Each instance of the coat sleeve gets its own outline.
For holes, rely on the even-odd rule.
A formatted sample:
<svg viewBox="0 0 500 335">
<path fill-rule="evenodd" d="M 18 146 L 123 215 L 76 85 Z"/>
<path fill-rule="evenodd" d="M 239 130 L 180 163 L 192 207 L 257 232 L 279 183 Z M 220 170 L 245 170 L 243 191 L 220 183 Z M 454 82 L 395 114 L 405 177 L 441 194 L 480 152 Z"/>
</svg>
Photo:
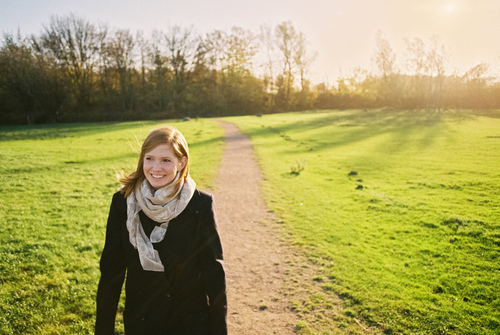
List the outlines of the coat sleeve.
<svg viewBox="0 0 500 335">
<path fill-rule="evenodd" d="M 113 197 L 107 222 L 105 245 L 101 256 L 100 265 L 101 276 L 98 287 L 96 303 L 97 303 L 95 333 L 97 335 L 110 335 L 114 334 L 115 320 L 117 309 L 126 270 L 126 261 L 124 251 L 122 244 L 121 229 L 126 223 L 126 201 L 120 193 L 116 193 Z"/>
<path fill-rule="evenodd" d="M 227 301 L 225 276 L 222 247 L 220 237 L 218 231 L 218 227 L 213 197 L 210 197 L 206 209 L 201 212 L 201 231 L 200 254 L 201 272 L 210 307 L 210 335 L 227 335 Z"/>
</svg>

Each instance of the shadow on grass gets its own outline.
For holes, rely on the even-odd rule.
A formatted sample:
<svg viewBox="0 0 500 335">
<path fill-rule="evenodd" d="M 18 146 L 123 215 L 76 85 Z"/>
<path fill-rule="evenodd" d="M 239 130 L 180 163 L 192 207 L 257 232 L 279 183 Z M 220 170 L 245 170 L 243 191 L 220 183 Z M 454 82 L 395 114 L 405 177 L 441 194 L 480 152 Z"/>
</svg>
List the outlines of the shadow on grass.
<svg viewBox="0 0 500 335">
<path fill-rule="evenodd" d="M 127 122 L 93 123 L 54 124 L 50 124 L 26 126 L 0 126 L 0 141 L 33 140 L 79 137 L 125 130 L 130 129 L 135 129 L 139 126 L 148 127 L 161 124 L 161 121 L 147 121 L 143 122 Z"/>
<path fill-rule="evenodd" d="M 208 144 L 214 144 L 219 143 L 224 141 L 226 139 L 222 136 L 218 136 L 220 137 L 214 137 L 206 140 L 200 141 L 196 141 L 192 140 L 189 144 L 188 142 L 188 147 L 191 149 L 197 147 L 202 147 Z"/>
<path fill-rule="evenodd" d="M 0 168 L 0 172 L 7 175 L 11 174 L 14 175 L 18 174 L 37 173 L 43 173 L 47 171 L 63 171 L 77 167 L 87 167 L 92 165 L 96 165 L 98 166 L 104 163 L 121 161 L 125 159 L 137 157 L 135 153 L 131 152 L 126 154 L 105 156 L 99 158 L 95 158 L 72 160 L 64 161 L 53 164 L 38 165 L 34 166 L 18 167 L 4 169 Z"/>
<path fill-rule="evenodd" d="M 297 143 L 294 152 L 320 151 L 364 141 L 377 136 L 390 133 L 394 135 L 389 144 L 391 151 L 397 152 L 405 149 L 405 144 L 410 142 L 410 137 L 414 142 L 414 136 L 419 135 L 419 146 L 424 147 L 431 146 L 435 138 L 448 127 L 444 120 L 448 118 L 463 118 L 463 115 L 458 116 L 454 114 L 430 111 L 399 111 L 382 109 L 365 111 L 361 110 L 336 111 L 305 121 L 290 122 L 282 125 L 275 124 L 250 131 L 252 137 L 267 136 L 273 134 L 279 134 L 284 140 Z M 295 140 L 294 136 L 312 129 L 316 131 L 317 137 L 309 139 Z"/>
</svg>

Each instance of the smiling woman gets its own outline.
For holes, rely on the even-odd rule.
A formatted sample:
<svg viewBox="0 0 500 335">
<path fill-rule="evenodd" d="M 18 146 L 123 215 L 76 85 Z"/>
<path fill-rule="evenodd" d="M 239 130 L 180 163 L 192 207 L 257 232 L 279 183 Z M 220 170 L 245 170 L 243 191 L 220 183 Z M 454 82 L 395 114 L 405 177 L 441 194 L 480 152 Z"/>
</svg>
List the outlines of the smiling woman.
<svg viewBox="0 0 500 335">
<path fill-rule="evenodd" d="M 126 277 L 125 293 L 126 299 L 123 317 L 126 335 L 148 334 L 153 335 L 175 334 L 227 335 L 226 318 L 226 293 L 222 251 L 212 195 L 196 189 L 196 184 L 189 175 L 189 151 L 185 137 L 174 127 L 164 127 L 152 131 L 143 143 L 136 171 L 120 179 L 123 186 L 113 197 L 107 223 L 106 240 L 100 263 L 101 277 L 98 288 L 97 299 L 96 335 L 114 334 L 115 318 L 122 287 Z"/>
</svg>

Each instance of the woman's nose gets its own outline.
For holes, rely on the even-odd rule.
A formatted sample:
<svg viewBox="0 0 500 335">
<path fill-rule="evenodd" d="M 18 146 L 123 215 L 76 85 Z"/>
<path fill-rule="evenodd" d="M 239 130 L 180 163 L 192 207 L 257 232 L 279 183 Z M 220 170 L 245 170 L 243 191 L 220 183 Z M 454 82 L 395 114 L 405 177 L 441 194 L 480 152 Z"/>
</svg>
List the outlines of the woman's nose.
<svg viewBox="0 0 500 335">
<path fill-rule="evenodd" d="M 154 161 L 153 164 L 153 170 L 161 170 L 161 163 L 158 161 Z"/>
</svg>

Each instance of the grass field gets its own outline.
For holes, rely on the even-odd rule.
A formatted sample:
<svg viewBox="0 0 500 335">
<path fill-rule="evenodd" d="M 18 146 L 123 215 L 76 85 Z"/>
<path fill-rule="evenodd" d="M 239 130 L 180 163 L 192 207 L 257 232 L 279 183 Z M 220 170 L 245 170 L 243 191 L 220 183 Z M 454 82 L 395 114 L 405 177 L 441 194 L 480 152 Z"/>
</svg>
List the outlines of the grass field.
<svg viewBox="0 0 500 335">
<path fill-rule="evenodd" d="M 376 333 L 396 334 L 500 334 L 500 113 L 351 110 L 343 111 L 297 113 L 229 118 L 251 137 L 265 175 L 263 187 L 269 207 L 281 216 L 289 239 L 321 269 L 313 281 L 322 285 L 322 294 L 300 299 L 289 293 L 294 308 L 303 319 L 298 328 L 301 333 L 343 334 L 356 319 Z M 92 334 L 94 318 L 94 301 L 99 275 L 98 262 L 104 239 L 105 222 L 112 194 L 118 189 L 115 172 L 132 170 L 136 164 L 138 144 L 157 123 L 133 122 L 129 123 L 55 125 L 31 127 L 0 127 L 0 334 Z M 210 188 L 222 149 L 222 129 L 211 120 L 172 123 L 186 135 L 192 154 L 191 174 L 201 187 Z M 344 306 L 343 315 L 332 321 L 322 318 L 329 296 L 341 296 Z"/>
<path fill-rule="evenodd" d="M 105 224 L 112 194 L 120 187 L 114 175 L 121 170 L 130 172 L 136 167 L 139 144 L 151 129 L 157 126 L 157 122 L 131 122 L 125 123 L 56 125 L 25 127 L 0 127 L 0 334 L 92 334 L 95 315 L 95 296 L 99 274 L 98 263 L 104 240 Z M 170 122 L 183 132 L 190 145 L 192 162 L 191 174 L 201 188 L 210 188 L 222 151 L 222 129 L 209 119 L 189 122 Z"/>
<path fill-rule="evenodd" d="M 500 120 L 500 112 L 475 113 L 464 111 L 431 112 L 419 111 L 342 111 L 297 113 L 229 118 L 251 137 L 265 175 L 264 188 L 269 206 L 283 218 L 293 243 L 305 252 L 322 270 L 314 280 L 322 283 L 323 295 L 294 302 L 294 308 L 309 322 L 301 328 L 304 333 L 342 333 L 341 329 L 328 329 L 332 324 L 321 318 L 327 295 L 338 295 L 344 300 L 344 319 L 360 320 L 377 332 L 388 334 L 500 334 Z M 344 326 L 340 317 L 335 326 Z"/>
</svg>

